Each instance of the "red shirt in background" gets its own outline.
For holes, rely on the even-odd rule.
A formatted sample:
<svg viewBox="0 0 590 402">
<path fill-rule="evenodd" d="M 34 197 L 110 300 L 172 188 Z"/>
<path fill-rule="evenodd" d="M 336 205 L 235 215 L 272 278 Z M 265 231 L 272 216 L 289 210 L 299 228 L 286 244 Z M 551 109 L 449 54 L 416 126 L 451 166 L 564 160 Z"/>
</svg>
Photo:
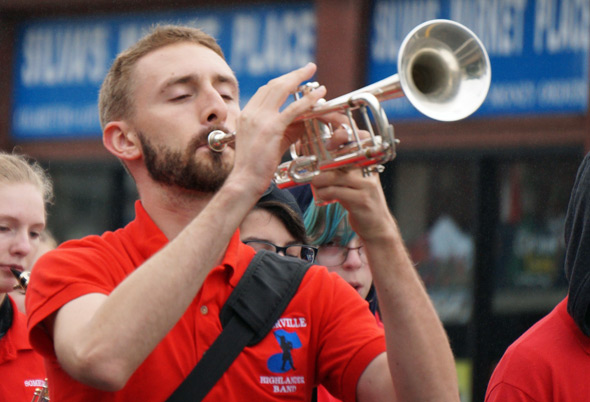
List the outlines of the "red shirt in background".
<svg viewBox="0 0 590 402">
<path fill-rule="evenodd" d="M 485 402 L 536 402 L 542 401 L 569 402 L 590 401 L 590 384 L 588 376 L 590 372 L 590 338 L 584 335 L 567 312 L 567 298 L 556 306 L 554 310 L 534 325 L 509 347 L 494 371 L 489 382 Z"/>
<path fill-rule="evenodd" d="M 5 295 L 9 298 L 12 307 L 13 315 L 12 325 L 4 336 L 0 340 L 0 401 L 5 402 L 28 402 L 32 400 L 36 388 L 40 388 L 44 385 L 44 381 L 46 377 L 43 359 L 39 354 L 34 351 L 29 343 L 27 336 L 26 323 L 26 318 L 18 309 L 16 305 L 9 295 Z"/>
</svg>

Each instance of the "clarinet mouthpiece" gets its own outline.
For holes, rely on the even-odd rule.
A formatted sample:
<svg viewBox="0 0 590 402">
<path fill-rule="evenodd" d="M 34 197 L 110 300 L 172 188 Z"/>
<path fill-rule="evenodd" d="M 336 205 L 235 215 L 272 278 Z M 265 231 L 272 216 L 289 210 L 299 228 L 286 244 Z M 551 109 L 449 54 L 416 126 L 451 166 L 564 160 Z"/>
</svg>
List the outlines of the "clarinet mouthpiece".
<svg viewBox="0 0 590 402">
<path fill-rule="evenodd" d="M 16 269 L 12 268 L 10 268 L 11 271 L 17 280 L 18 282 L 17 288 L 19 288 L 23 291 L 27 291 L 26 290 L 28 284 L 30 273 L 26 271 L 20 271 Z"/>
</svg>

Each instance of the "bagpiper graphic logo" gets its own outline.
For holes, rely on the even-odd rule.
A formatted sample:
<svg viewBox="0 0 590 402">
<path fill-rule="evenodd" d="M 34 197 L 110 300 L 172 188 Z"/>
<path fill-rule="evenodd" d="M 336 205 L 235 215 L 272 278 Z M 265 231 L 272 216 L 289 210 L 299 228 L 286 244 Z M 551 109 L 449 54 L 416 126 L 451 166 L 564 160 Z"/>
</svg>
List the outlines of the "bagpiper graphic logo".
<svg viewBox="0 0 590 402">
<path fill-rule="evenodd" d="M 301 341 L 296 333 L 290 333 L 283 330 L 276 330 L 274 335 L 282 351 L 281 353 L 274 354 L 268 359 L 267 364 L 270 371 L 274 373 L 284 373 L 290 370 L 296 370 L 296 367 L 293 361 L 291 351 L 302 347 Z"/>
</svg>

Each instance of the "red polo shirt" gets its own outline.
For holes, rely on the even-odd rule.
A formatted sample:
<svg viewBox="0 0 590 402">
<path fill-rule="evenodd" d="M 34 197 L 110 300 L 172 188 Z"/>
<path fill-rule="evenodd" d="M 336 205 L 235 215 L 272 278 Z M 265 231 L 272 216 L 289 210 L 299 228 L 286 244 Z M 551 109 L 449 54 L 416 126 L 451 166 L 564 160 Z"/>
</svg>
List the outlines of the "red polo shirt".
<svg viewBox="0 0 590 402">
<path fill-rule="evenodd" d="M 51 399 L 62 402 L 74 400 L 127 401 L 164 401 L 188 374 L 222 330 L 218 313 L 254 255 L 254 250 L 239 241 L 239 233 L 234 234 L 221 264 L 210 272 L 193 302 L 176 325 L 136 371 L 120 392 L 102 392 L 77 382 L 61 369 L 56 359 L 51 339 L 38 327 L 41 322 L 69 301 L 88 293 L 108 294 L 137 267 L 164 246 L 168 241 L 138 202 L 136 206 L 136 219 L 123 229 L 66 243 L 43 256 L 37 264 L 31 278 L 26 303 L 30 343 L 46 357 Z M 385 349 L 384 335 L 358 293 L 336 275 L 321 267 L 312 267 L 304 278 L 297 293 L 270 333 L 258 344 L 243 351 L 208 395 L 206 400 L 242 401 L 246 395 L 249 400 L 279 401 L 284 400 L 309 400 L 314 386 L 321 382 L 345 400 L 355 401 L 356 384 L 366 365 Z"/>
<path fill-rule="evenodd" d="M 43 358 L 32 349 L 27 339 L 25 316 L 18 310 L 16 305 L 12 299 L 7 295 L 12 306 L 13 314 L 13 321 L 11 327 L 7 332 L 0 340 L 0 401 L 7 402 L 22 402 L 32 400 L 35 389 L 43 386 L 46 377 Z"/>
<path fill-rule="evenodd" d="M 508 348 L 493 373 L 489 382 L 485 399 L 486 402 L 535 402 L 540 401 L 569 402 L 590 401 L 590 384 L 587 379 L 590 368 L 590 338 L 581 331 L 567 311 L 567 296 L 547 315 L 531 327 Z"/>
</svg>

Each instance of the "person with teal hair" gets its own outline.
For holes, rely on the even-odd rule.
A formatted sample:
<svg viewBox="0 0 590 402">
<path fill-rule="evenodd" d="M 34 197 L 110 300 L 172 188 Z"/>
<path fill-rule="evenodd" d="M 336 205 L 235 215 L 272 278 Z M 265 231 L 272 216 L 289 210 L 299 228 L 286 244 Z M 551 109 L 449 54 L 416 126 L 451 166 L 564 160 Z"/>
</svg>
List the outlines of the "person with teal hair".
<svg viewBox="0 0 590 402">
<path fill-rule="evenodd" d="M 354 288 L 362 298 L 368 302 L 370 310 L 376 317 L 379 323 L 378 304 L 371 271 L 368 264 L 364 245 L 351 227 L 348 218 L 348 212 L 341 204 L 337 202 L 322 206 L 317 206 L 313 200 L 304 213 L 304 221 L 307 233 L 311 244 L 318 247 L 316 262 L 320 265 L 326 266 L 330 272 L 335 272 Z"/>
<path fill-rule="evenodd" d="M 348 212 L 341 204 L 337 202 L 326 205 L 318 206 L 313 199 L 304 213 L 304 221 L 310 244 L 319 248 L 316 257 L 316 263 L 325 266 L 330 272 L 334 272 L 341 277 L 358 292 L 360 296 L 368 302 L 369 308 L 374 315 L 378 324 L 382 326 L 379 315 L 377 298 L 372 275 L 367 259 L 363 244 L 350 225 L 348 218 Z M 319 386 L 317 390 L 317 402 L 339 402 L 324 386 Z"/>
</svg>

